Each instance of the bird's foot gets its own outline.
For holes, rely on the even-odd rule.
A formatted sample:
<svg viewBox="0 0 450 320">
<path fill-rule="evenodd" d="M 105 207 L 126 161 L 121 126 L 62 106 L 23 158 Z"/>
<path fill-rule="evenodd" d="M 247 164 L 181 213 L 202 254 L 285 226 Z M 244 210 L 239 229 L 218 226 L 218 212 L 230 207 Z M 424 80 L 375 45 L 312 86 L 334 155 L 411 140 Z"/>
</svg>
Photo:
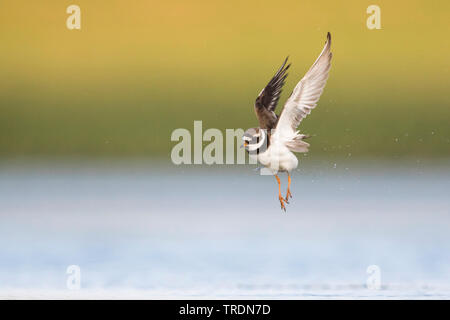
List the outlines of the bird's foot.
<svg viewBox="0 0 450 320">
<path fill-rule="evenodd" d="M 289 198 L 292 198 L 292 195 L 289 189 L 288 188 L 286 195 L 285 200 L 284 198 L 285 202 L 290 203 L 288 202 Z"/>
<path fill-rule="evenodd" d="M 288 203 L 281 195 L 279 195 L 279 199 L 281 207 L 281 209 L 285 211 L 286 212 L 285 202 Z"/>
</svg>

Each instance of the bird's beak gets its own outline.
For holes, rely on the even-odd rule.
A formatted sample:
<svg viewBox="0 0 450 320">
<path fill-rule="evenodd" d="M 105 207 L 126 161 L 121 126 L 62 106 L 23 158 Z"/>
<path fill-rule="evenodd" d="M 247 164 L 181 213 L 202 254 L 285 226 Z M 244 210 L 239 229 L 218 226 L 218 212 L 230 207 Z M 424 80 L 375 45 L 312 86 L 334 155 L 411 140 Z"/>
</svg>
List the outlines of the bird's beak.
<svg viewBox="0 0 450 320">
<path fill-rule="evenodd" d="M 245 141 L 240 147 L 241 148 L 249 146 L 248 145 L 247 141 L 246 143 Z"/>
</svg>

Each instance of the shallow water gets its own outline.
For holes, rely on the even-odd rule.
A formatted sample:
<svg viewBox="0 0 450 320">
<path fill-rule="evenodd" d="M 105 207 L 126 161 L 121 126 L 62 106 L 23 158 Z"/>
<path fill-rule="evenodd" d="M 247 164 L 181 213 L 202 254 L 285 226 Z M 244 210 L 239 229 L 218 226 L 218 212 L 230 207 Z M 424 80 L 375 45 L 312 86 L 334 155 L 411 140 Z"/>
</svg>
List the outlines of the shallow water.
<svg viewBox="0 0 450 320">
<path fill-rule="evenodd" d="M 357 166 L 350 164 L 306 168 L 294 173 L 292 191 L 294 196 L 285 213 L 281 212 L 277 198 L 277 184 L 273 177 L 260 175 L 250 167 L 202 168 L 162 168 L 154 166 L 100 165 L 63 166 L 44 164 L 29 166 L 2 165 L 0 172 L 0 297 L 9 298 L 243 298 L 450 298 L 450 171 L 448 166 L 428 167 Z M 70 265 L 79 265 L 81 272 L 81 290 L 68 290 L 66 269 Z M 380 270 L 381 288 L 377 290 L 367 288 L 367 267 L 376 264 Z"/>
</svg>

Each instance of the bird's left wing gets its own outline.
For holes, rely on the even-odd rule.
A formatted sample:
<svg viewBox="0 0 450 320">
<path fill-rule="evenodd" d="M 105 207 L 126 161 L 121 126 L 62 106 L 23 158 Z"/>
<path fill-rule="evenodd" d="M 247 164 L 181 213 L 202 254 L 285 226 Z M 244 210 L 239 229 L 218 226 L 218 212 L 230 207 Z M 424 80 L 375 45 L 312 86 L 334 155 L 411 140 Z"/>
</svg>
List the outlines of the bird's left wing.
<svg viewBox="0 0 450 320">
<path fill-rule="evenodd" d="M 288 74 L 286 72 L 290 66 L 290 64 L 286 65 L 288 58 L 286 58 L 284 62 L 277 72 L 266 86 L 260 93 L 256 99 L 254 108 L 260 125 L 260 128 L 269 130 L 275 127 L 278 119 L 274 112 L 281 94 L 282 87 L 286 78 Z"/>
<path fill-rule="evenodd" d="M 275 134 L 286 142 L 292 139 L 300 138 L 297 132 L 297 128 L 303 118 L 310 114 L 311 110 L 315 108 L 327 81 L 331 64 L 332 53 L 331 52 L 331 36 L 328 32 L 325 45 L 321 53 L 315 62 L 295 88 L 287 101 L 279 118 L 276 128 Z"/>
</svg>

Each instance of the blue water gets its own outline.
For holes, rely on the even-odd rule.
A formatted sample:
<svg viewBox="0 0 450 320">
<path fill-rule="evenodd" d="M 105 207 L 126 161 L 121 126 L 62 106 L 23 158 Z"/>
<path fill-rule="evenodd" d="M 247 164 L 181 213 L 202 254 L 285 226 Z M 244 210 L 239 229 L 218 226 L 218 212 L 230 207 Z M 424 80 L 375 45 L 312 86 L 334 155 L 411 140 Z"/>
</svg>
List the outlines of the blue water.
<svg viewBox="0 0 450 320">
<path fill-rule="evenodd" d="M 0 168 L 0 298 L 42 297 L 57 298 L 129 298 L 228 297 L 247 298 L 450 298 L 450 166 L 407 166 L 319 163 L 313 167 L 303 168 L 293 174 L 292 192 L 294 197 L 283 214 L 279 207 L 276 179 L 269 176 L 261 176 L 249 166 L 215 168 L 203 167 L 161 167 L 154 165 L 104 164 L 62 165 L 42 163 L 33 165 L 3 164 Z M 81 290 L 68 290 L 66 269 L 70 265 L 79 265 L 81 272 Z M 372 264 L 380 268 L 380 290 L 366 288 L 367 269 Z"/>
</svg>

